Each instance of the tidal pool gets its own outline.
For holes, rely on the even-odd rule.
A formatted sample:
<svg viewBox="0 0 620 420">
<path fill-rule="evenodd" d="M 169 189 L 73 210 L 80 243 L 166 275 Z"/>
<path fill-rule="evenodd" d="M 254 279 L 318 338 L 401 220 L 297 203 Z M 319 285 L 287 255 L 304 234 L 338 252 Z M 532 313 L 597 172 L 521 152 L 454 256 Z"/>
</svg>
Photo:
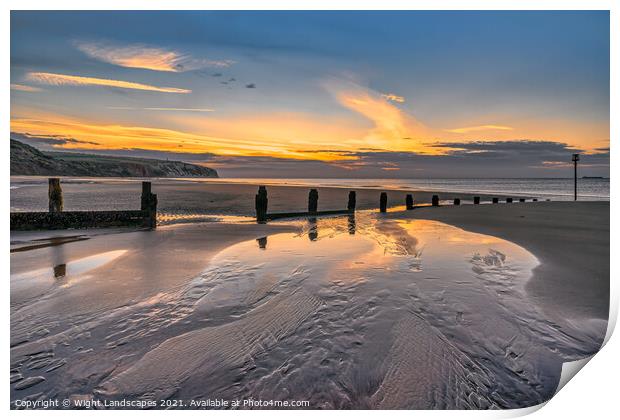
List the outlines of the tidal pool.
<svg viewBox="0 0 620 420">
<path fill-rule="evenodd" d="M 149 299 L 78 323 L 69 321 L 67 331 L 16 348 L 12 353 L 12 374 L 27 379 L 40 376 L 36 391 L 49 395 L 74 398 L 131 398 L 308 400 L 311 408 L 516 408 L 538 404 L 551 396 L 559 378 L 562 362 L 592 354 L 598 342 L 591 333 L 568 322 L 549 319 L 526 294 L 524 286 L 539 261 L 527 250 L 498 238 L 472 233 L 434 221 L 399 219 L 364 214 L 307 221 L 297 234 L 278 234 L 236 244 L 215 255 L 202 274 L 180 289 L 164 291 Z M 28 366 L 40 366 L 43 355 L 64 365 L 41 375 Z M 35 391 L 12 388 L 12 397 L 25 396 Z"/>
</svg>

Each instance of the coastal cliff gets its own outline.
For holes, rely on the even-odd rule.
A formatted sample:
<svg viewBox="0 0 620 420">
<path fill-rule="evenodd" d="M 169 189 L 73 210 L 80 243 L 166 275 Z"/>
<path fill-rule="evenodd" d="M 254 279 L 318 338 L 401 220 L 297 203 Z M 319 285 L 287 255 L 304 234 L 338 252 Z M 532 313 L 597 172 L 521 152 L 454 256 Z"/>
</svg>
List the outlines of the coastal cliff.
<svg viewBox="0 0 620 420">
<path fill-rule="evenodd" d="M 11 175 L 66 176 L 121 177 L 218 177 L 217 171 L 208 167 L 177 161 L 127 157 L 108 156 L 89 154 L 54 152 L 42 152 L 33 147 L 16 140 L 11 139 L 10 159 L 11 165 Z"/>
</svg>

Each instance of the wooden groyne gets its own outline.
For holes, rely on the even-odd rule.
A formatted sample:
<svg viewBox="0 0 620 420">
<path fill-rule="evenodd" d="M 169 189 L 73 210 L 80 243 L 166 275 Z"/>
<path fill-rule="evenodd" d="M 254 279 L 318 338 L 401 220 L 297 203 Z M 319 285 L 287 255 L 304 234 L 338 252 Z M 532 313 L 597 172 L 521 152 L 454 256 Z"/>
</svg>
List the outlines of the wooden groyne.
<svg viewBox="0 0 620 420">
<path fill-rule="evenodd" d="M 136 227 L 155 228 L 157 213 L 157 196 L 151 192 L 151 182 L 142 182 L 141 210 L 99 211 L 64 211 L 64 202 L 59 178 L 50 178 L 48 194 L 49 212 L 10 212 L 10 230 L 17 230 L 77 229 L 84 228 L 123 227 Z"/>
<path fill-rule="evenodd" d="M 10 230 L 76 229 L 85 228 L 120 227 L 134 227 L 155 228 L 157 223 L 157 196 L 151 191 L 151 182 L 142 182 L 142 191 L 139 210 L 81 211 L 64 211 L 64 202 L 62 188 L 59 178 L 49 178 L 49 187 L 48 192 L 49 212 L 10 212 Z M 266 186 L 259 186 L 255 199 L 256 221 L 262 223 L 275 219 L 355 214 L 357 200 L 356 191 L 349 191 L 346 208 L 334 210 L 319 210 L 319 194 L 317 189 L 313 188 L 309 190 L 307 211 L 295 212 L 268 213 L 268 207 L 269 201 Z M 431 203 L 424 203 L 415 206 L 413 194 L 405 194 L 405 210 L 413 210 L 420 207 L 445 205 L 448 199 L 444 199 L 441 205 L 439 195 L 432 195 Z M 379 197 L 379 210 L 382 214 L 388 211 L 388 192 L 380 192 Z M 453 196 L 451 204 L 457 206 L 461 205 L 461 198 Z M 480 196 L 473 196 L 473 205 L 481 204 Z M 499 203 L 499 197 L 492 197 L 492 204 Z M 514 198 L 508 197 L 504 201 L 511 204 Z M 526 198 L 518 198 L 519 202 L 525 202 Z M 532 201 L 538 201 L 535 197 Z"/>
<path fill-rule="evenodd" d="M 339 210 L 328 210 L 318 211 L 318 204 L 319 197 L 317 189 L 311 189 L 308 198 L 308 212 L 293 212 L 271 213 L 267 213 L 268 205 L 268 200 L 266 186 L 260 186 L 255 199 L 256 218 L 258 223 L 262 223 L 271 220 L 286 218 L 306 217 L 332 215 L 351 214 L 355 212 L 356 202 L 356 195 L 355 191 L 350 191 L 348 196 L 347 209 Z"/>
<path fill-rule="evenodd" d="M 348 196 L 347 208 L 340 210 L 318 210 L 319 196 L 317 189 L 310 189 L 308 196 L 308 211 L 304 212 L 292 212 L 268 213 L 268 203 L 267 190 L 265 186 L 259 186 L 255 201 L 257 222 L 262 223 L 277 219 L 307 217 L 313 218 L 317 216 L 342 215 L 348 214 L 353 215 L 356 209 L 356 191 L 349 191 Z M 422 207 L 427 207 L 429 204 L 414 205 L 414 199 L 412 194 L 406 194 L 405 199 L 405 206 L 406 210 L 412 210 Z M 386 191 L 379 194 L 379 211 L 386 214 L 388 207 L 388 195 Z M 440 200 L 439 195 L 433 195 L 431 201 L 430 205 L 434 207 L 440 206 Z M 481 196 L 473 196 L 473 205 L 481 205 Z M 461 198 L 453 198 L 452 205 L 458 206 L 461 205 Z M 493 196 L 492 203 L 495 204 L 499 203 L 499 198 Z M 505 203 L 513 203 L 513 198 L 507 198 Z M 518 202 L 525 202 L 526 198 L 520 198 Z M 538 201 L 535 197 L 532 201 Z"/>
</svg>

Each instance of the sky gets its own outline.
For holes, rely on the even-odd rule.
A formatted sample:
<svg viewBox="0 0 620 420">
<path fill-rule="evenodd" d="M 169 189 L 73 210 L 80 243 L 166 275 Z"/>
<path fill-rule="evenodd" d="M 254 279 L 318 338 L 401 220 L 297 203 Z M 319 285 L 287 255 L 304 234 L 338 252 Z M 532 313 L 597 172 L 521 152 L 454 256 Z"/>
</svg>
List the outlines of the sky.
<svg viewBox="0 0 620 420">
<path fill-rule="evenodd" d="M 11 16 L 11 137 L 42 149 L 172 159 L 213 167 L 224 177 L 454 178 L 465 177 L 572 177 L 571 154 L 580 152 L 582 173 L 589 176 L 609 176 L 609 13 L 605 11 L 371 11 L 278 12 L 274 11 L 118 11 L 114 12 L 12 11 Z"/>
</svg>

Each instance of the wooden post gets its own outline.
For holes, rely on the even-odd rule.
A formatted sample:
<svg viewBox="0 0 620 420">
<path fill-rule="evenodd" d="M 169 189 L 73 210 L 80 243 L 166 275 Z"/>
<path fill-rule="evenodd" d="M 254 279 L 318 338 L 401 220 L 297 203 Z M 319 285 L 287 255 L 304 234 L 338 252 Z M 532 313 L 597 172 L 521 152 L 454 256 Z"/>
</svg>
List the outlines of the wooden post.
<svg viewBox="0 0 620 420">
<path fill-rule="evenodd" d="M 521 198 L 520 197 L 519 202 L 525 202 L 526 201 L 525 198 Z"/>
<path fill-rule="evenodd" d="M 454 203 L 452 204 L 456 205 L 460 205 L 460 198 L 455 198 L 454 201 Z"/>
<path fill-rule="evenodd" d="M 152 229 L 156 228 L 157 216 L 157 194 L 150 194 L 148 204 L 148 218 L 145 222 L 144 226 Z"/>
<path fill-rule="evenodd" d="M 142 182 L 141 205 L 141 210 L 144 211 L 148 210 L 149 206 L 149 202 L 151 193 L 151 182 L 143 181 L 145 182 Z"/>
<path fill-rule="evenodd" d="M 414 208 L 414 203 L 412 194 L 407 194 L 406 197 L 406 209 L 409 210 L 413 210 Z"/>
<path fill-rule="evenodd" d="M 356 193 L 355 191 L 351 191 L 349 192 L 347 208 L 350 211 L 355 211 L 356 205 Z"/>
<path fill-rule="evenodd" d="M 499 203 L 499 199 L 497 197 L 493 197 L 492 199 L 492 203 L 495 204 Z"/>
<path fill-rule="evenodd" d="M 259 186 L 258 192 L 255 197 L 255 202 L 256 216 L 257 222 L 262 223 L 266 222 L 267 216 L 268 200 L 266 186 Z"/>
<path fill-rule="evenodd" d="M 49 202 L 49 213 L 63 212 L 63 200 L 62 191 L 59 178 L 49 178 L 48 198 Z"/>
<path fill-rule="evenodd" d="M 143 226 L 149 228 L 156 228 L 157 208 L 157 195 L 151 193 L 152 188 L 151 182 L 144 181 L 142 182 L 141 205 L 141 211 L 148 213 L 146 217 L 143 222 Z"/>
<path fill-rule="evenodd" d="M 432 198 L 432 206 L 439 206 L 439 199 L 438 195 L 433 195 Z"/>
<path fill-rule="evenodd" d="M 380 196 L 380 212 L 381 212 L 385 213 L 387 210 L 387 194 L 386 192 L 382 192 Z"/>
<path fill-rule="evenodd" d="M 506 199 L 506 203 L 512 203 L 513 201 L 514 200 L 510 197 L 509 197 L 507 198 Z"/>
<path fill-rule="evenodd" d="M 480 197 L 478 196 L 474 196 L 474 204 L 476 205 L 480 204 Z"/>
<path fill-rule="evenodd" d="M 308 210 L 309 213 L 316 213 L 318 209 L 318 191 L 315 189 L 311 189 L 309 193 Z"/>
</svg>

